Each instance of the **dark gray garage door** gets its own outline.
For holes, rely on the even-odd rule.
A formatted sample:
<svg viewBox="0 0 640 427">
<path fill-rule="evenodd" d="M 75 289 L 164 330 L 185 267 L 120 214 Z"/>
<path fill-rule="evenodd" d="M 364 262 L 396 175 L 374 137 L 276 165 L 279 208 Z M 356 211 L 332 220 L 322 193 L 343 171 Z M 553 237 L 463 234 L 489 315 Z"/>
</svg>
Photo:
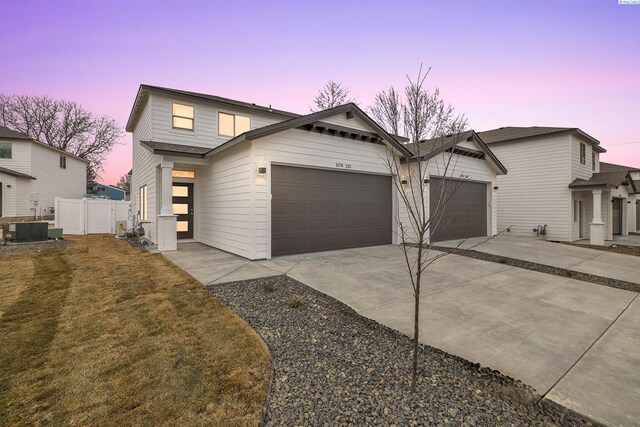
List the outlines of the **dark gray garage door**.
<svg viewBox="0 0 640 427">
<path fill-rule="evenodd" d="M 430 178 L 430 211 L 432 218 L 437 218 L 438 200 L 448 200 L 443 204 L 442 213 L 439 222 L 434 220 L 431 236 L 431 242 L 483 236 L 487 236 L 487 184 L 465 181 L 436 178 Z"/>
<path fill-rule="evenodd" d="M 392 243 L 392 185 L 390 177 L 384 176 L 284 166 L 273 166 L 271 170 L 272 204 L 272 255 L 279 255 L 387 244 Z"/>
</svg>

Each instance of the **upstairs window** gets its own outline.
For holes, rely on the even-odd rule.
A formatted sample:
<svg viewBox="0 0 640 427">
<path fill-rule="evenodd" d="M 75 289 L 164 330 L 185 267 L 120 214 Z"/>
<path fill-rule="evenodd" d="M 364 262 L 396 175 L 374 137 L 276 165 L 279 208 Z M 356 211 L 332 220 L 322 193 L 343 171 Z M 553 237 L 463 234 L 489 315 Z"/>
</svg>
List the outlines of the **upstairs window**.
<svg viewBox="0 0 640 427">
<path fill-rule="evenodd" d="M 0 142 L 0 159 L 11 159 L 12 157 L 12 145 L 13 144 L 9 143 Z"/>
<path fill-rule="evenodd" d="M 172 103 L 172 127 L 174 128 L 190 130 L 194 130 L 194 117 L 195 109 L 193 106 L 183 105 L 185 104 Z"/>
<path fill-rule="evenodd" d="M 595 152 L 592 152 L 592 171 L 595 171 L 596 169 L 596 156 Z"/>
<path fill-rule="evenodd" d="M 60 155 L 59 160 L 59 164 L 60 168 L 66 169 L 66 156 L 62 155 Z"/>
<path fill-rule="evenodd" d="M 584 143 L 580 143 L 580 162 L 581 164 L 585 164 L 586 162 L 586 147 Z"/>
<path fill-rule="evenodd" d="M 218 135 L 223 136 L 234 137 L 250 130 L 251 124 L 250 118 L 243 116 L 220 112 L 218 115 Z"/>
</svg>

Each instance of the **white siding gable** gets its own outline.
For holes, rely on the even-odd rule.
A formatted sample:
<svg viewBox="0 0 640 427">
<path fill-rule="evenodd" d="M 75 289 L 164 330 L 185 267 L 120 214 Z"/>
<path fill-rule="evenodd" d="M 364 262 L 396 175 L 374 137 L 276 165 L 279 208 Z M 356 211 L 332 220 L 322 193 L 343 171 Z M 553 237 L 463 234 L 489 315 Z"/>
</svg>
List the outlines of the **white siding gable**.
<svg viewBox="0 0 640 427">
<path fill-rule="evenodd" d="M 321 120 L 323 122 L 333 124 L 344 127 L 347 127 L 363 131 L 371 132 L 375 132 L 366 122 L 359 117 L 355 115 L 352 118 L 348 119 L 345 113 L 340 113 Z"/>
</svg>

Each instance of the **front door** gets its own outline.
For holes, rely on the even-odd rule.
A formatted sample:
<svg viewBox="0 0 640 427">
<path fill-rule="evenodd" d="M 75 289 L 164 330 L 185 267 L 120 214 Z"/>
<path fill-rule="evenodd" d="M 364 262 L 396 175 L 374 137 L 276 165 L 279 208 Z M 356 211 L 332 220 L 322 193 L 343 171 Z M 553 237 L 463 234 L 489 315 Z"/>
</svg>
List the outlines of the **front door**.
<svg viewBox="0 0 640 427">
<path fill-rule="evenodd" d="M 583 201 L 579 199 L 578 204 L 579 225 L 579 238 L 584 238 L 584 212 Z"/>
<path fill-rule="evenodd" d="M 173 214 L 177 216 L 177 239 L 189 239 L 193 238 L 194 212 L 194 198 L 193 193 L 194 187 L 193 183 L 173 183 L 172 196 L 173 210 Z"/>
<path fill-rule="evenodd" d="M 616 235 L 620 235 L 622 232 L 622 199 L 618 198 L 613 198 L 612 215 L 612 234 Z"/>
</svg>

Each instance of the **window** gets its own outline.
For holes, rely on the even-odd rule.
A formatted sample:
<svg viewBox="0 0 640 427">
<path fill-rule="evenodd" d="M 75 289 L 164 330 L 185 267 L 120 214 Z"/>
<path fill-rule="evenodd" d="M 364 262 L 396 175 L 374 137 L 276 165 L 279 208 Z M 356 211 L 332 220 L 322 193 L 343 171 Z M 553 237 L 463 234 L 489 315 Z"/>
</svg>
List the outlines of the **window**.
<svg viewBox="0 0 640 427">
<path fill-rule="evenodd" d="M 181 170 L 173 169 L 172 172 L 172 177 L 177 178 L 187 178 L 194 179 L 195 177 L 195 171 L 191 170 Z"/>
<path fill-rule="evenodd" d="M 193 106 L 190 106 L 176 103 L 172 103 L 172 124 L 173 128 L 192 130 L 194 130 L 194 114 L 195 110 Z"/>
<path fill-rule="evenodd" d="M 592 171 L 595 171 L 596 169 L 596 153 L 594 152 L 592 152 Z"/>
<path fill-rule="evenodd" d="M 145 185 L 140 187 L 139 192 L 139 213 L 140 221 L 144 221 L 148 220 L 147 201 L 147 185 Z"/>
<path fill-rule="evenodd" d="M 12 145 L 13 144 L 9 143 L 0 142 L 0 159 L 11 159 L 12 157 Z"/>
<path fill-rule="evenodd" d="M 585 164 L 586 162 L 586 147 L 584 143 L 580 143 L 580 162 L 581 164 Z"/>
<path fill-rule="evenodd" d="M 60 168 L 66 169 L 66 156 L 60 154 L 59 163 Z"/>
<path fill-rule="evenodd" d="M 218 135 L 225 136 L 234 137 L 250 130 L 251 124 L 250 118 L 243 116 L 220 112 L 218 115 L 219 128 Z"/>
</svg>

